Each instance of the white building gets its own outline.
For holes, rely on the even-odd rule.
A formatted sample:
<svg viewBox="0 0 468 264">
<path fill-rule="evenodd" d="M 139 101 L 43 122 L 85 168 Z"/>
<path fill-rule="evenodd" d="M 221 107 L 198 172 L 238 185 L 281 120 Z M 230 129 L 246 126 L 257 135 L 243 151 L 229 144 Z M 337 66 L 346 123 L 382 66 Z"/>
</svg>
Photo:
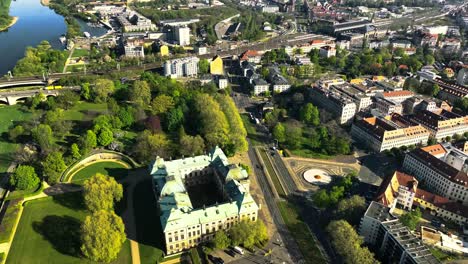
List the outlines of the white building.
<svg viewBox="0 0 468 264">
<path fill-rule="evenodd" d="M 440 159 L 433 155 L 424 148 L 420 148 L 406 154 L 403 164 L 403 169 L 410 174 L 414 175 L 419 181 L 423 181 L 425 186 L 434 193 L 454 201 L 458 201 L 466 205 L 468 204 L 468 177 L 466 173 L 455 168 L 444 160 Z"/>
<path fill-rule="evenodd" d="M 177 27 L 173 30 L 175 30 L 175 38 L 177 42 L 177 44 L 181 46 L 185 46 L 190 45 L 190 28 L 186 27 Z"/>
<path fill-rule="evenodd" d="M 313 87 L 310 91 L 312 100 L 315 104 L 327 109 L 333 113 L 337 117 L 339 124 L 344 124 L 352 122 L 357 110 L 356 103 L 347 95 L 337 90 L 328 89 L 320 87 Z"/>
<path fill-rule="evenodd" d="M 333 56 L 336 56 L 336 49 L 334 47 L 328 46 L 324 46 L 319 49 L 319 55 L 322 57 L 329 58 Z"/>
<path fill-rule="evenodd" d="M 389 149 L 426 143 L 429 137 L 429 132 L 423 127 L 407 118 L 396 113 L 394 113 L 388 117 L 383 118 L 379 117 L 371 117 L 358 120 L 354 123 L 351 130 L 351 134 L 354 140 L 357 142 L 366 144 L 372 150 L 379 152 Z"/>
<path fill-rule="evenodd" d="M 448 136 L 451 137 L 457 134 L 462 135 L 466 132 L 468 132 L 468 116 L 461 116 L 453 112 L 448 111 L 444 109 L 437 111 L 429 111 L 425 110 L 419 111 L 411 117 L 411 120 L 422 125 L 424 127 L 430 132 L 432 137 L 438 140 L 444 139 Z"/>
<path fill-rule="evenodd" d="M 253 80 L 252 81 L 253 91 L 255 95 L 266 94 L 264 93 L 269 92 L 269 85 L 264 79 L 258 78 Z"/>
<path fill-rule="evenodd" d="M 199 59 L 196 57 L 185 57 L 187 58 L 183 58 L 171 60 L 166 61 L 164 65 L 164 75 L 166 76 L 170 76 L 171 78 L 184 77 L 193 77 L 198 75 L 198 65 Z"/>
<path fill-rule="evenodd" d="M 275 5 L 268 5 L 261 7 L 261 11 L 264 13 L 278 13 L 279 11 L 279 6 Z"/>
<path fill-rule="evenodd" d="M 457 77 L 457 83 L 460 85 L 464 86 L 468 85 L 468 68 L 463 68 L 458 72 Z"/>
<path fill-rule="evenodd" d="M 143 46 L 137 46 L 129 44 L 128 44 L 124 46 L 125 57 L 142 58 L 144 58 L 145 54 L 144 55 L 144 50 Z"/>
</svg>

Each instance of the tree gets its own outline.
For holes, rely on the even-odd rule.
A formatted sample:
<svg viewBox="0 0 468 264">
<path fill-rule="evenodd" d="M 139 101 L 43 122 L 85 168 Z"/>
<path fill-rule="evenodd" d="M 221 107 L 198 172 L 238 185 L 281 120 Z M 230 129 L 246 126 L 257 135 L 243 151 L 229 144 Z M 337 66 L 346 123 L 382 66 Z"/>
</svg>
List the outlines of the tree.
<svg viewBox="0 0 468 264">
<path fill-rule="evenodd" d="M 103 127 L 105 128 L 100 129 L 99 135 L 97 139 L 99 145 L 104 146 L 108 146 L 114 140 L 113 133 L 109 128 Z"/>
<path fill-rule="evenodd" d="M 64 162 L 62 153 L 60 152 L 53 152 L 48 155 L 42 163 L 43 171 L 46 180 L 50 185 L 57 183 L 62 173 L 66 168 L 65 162 Z"/>
<path fill-rule="evenodd" d="M 437 139 L 433 137 L 429 137 L 428 142 L 427 140 L 427 145 L 429 146 L 437 144 Z"/>
<path fill-rule="evenodd" d="M 224 230 L 220 230 L 218 231 L 217 231 L 212 241 L 214 248 L 223 250 L 230 246 L 231 242 L 231 241 Z"/>
<path fill-rule="evenodd" d="M 278 142 L 282 143 L 286 141 L 286 134 L 285 127 L 281 124 L 283 123 L 278 122 L 274 128 L 272 133 L 275 139 L 279 141 Z"/>
<path fill-rule="evenodd" d="M 342 218 L 353 224 L 358 224 L 366 208 L 365 199 L 362 197 L 357 195 L 353 195 L 348 199 L 344 199 L 338 202 L 337 209 L 337 213 L 338 217 Z"/>
<path fill-rule="evenodd" d="M 97 79 L 95 82 L 93 92 L 95 96 L 95 101 L 98 102 L 102 102 L 106 101 L 108 97 L 115 89 L 114 83 L 111 80 L 107 79 Z"/>
<path fill-rule="evenodd" d="M 9 139 L 14 142 L 16 142 L 17 139 L 25 133 L 25 130 L 23 126 L 19 125 L 18 125 L 13 128 L 9 130 Z"/>
<path fill-rule="evenodd" d="M 81 87 L 81 95 L 83 99 L 88 100 L 91 98 L 91 94 L 90 85 L 89 83 L 83 83 Z"/>
<path fill-rule="evenodd" d="M 72 158 L 76 160 L 80 158 L 81 157 L 80 150 L 77 144 L 75 143 L 74 142 L 71 146 L 71 150 L 70 150 Z"/>
<path fill-rule="evenodd" d="M 308 103 L 302 107 L 301 108 L 299 112 L 300 117 L 300 121 L 302 121 L 308 124 L 310 124 L 314 126 L 318 126 L 320 124 L 319 113 L 318 108 L 311 103 Z"/>
<path fill-rule="evenodd" d="M 162 94 L 164 95 L 160 95 L 154 98 L 151 103 L 151 111 L 154 115 L 158 115 L 162 113 L 164 113 L 173 108 L 174 106 L 173 98 L 169 96 Z"/>
<path fill-rule="evenodd" d="M 86 217 L 81 227 L 81 239 L 82 243 L 81 248 L 83 255 L 92 260 L 98 262 L 110 262 L 116 258 L 121 249 L 123 244 L 126 240 L 124 223 L 121 218 L 111 211 L 100 210 L 93 213 L 93 214 Z"/>
<path fill-rule="evenodd" d="M 117 115 L 117 116 L 120 120 L 122 122 L 122 126 L 123 128 L 127 128 L 133 125 L 135 121 L 135 120 L 132 109 L 130 106 L 126 106 L 128 107 L 121 107 L 118 112 Z"/>
<path fill-rule="evenodd" d="M 259 220 L 255 221 L 245 220 L 238 223 L 232 227 L 228 232 L 229 236 L 231 239 L 231 245 L 235 246 L 239 245 L 243 245 L 245 248 L 252 249 L 256 244 L 260 245 L 268 240 L 268 236 L 266 227 L 265 227 L 264 223 Z"/>
<path fill-rule="evenodd" d="M 148 162 L 155 158 L 156 156 L 160 156 L 164 157 L 169 155 L 171 142 L 164 133 L 152 134 L 149 130 L 145 130 L 137 136 L 136 143 L 134 150 L 137 156 L 141 161 Z"/>
<path fill-rule="evenodd" d="M 113 210 L 114 206 L 114 202 L 117 202 L 121 200 L 123 196 L 123 189 L 121 184 L 117 183 L 115 179 L 111 177 L 98 173 L 89 179 L 84 182 L 83 191 L 84 201 L 86 206 L 88 210 L 92 212 L 96 212 L 100 210 Z"/>
<path fill-rule="evenodd" d="M 204 59 L 203 59 L 199 61 L 198 65 L 199 69 L 199 73 L 201 74 L 205 74 L 209 73 L 210 69 L 210 64 L 208 60 Z"/>
<path fill-rule="evenodd" d="M 344 220 L 340 220 L 338 221 L 332 221 L 327 227 L 327 231 L 330 235 L 332 244 L 335 249 L 343 258 L 344 263 L 353 264 L 373 264 L 378 263 L 373 254 L 369 251 L 367 247 L 362 247 L 363 241 L 362 239 L 350 224 Z"/>
<path fill-rule="evenodd" d="M 302 142 L 302 128 L 298 125 L 292 124 L 288 124 L 285 134 L 285 141 L 289 148 L 293 149 L 297 149 L 301 146 Z"/>
<path fill-rule="evenodd" d="M 91 130 L 87 130 L 87 131 L 85 136 L 81 138 L 80 146 L 81 146 L 82 153 L 85 154 L 97 146 L 97 137 L 95 133 Z"/>
<path fill-rule="evenodd" d="M 37 175 L 35 171 L 34 167 L 26 165 L 20 165 L 11 176 L 9 181 L 11 185 L 20 190 L 27 190 L 38 186 L 40 180 Z"/>
<path fill-rule="evenodd" d="M 147 82 L 146 81 L 142 81 L 136 80 L 138 81 L 135 81 L 131 90 L 130 91 L 130 99 L 133 103 L 134 102 L 142 107 L 148 106 L 151 100 L 151 91 L 149 86 Z"/>
<path fill-rule="evenodd" d="M 222 110 L 226 117 L 229 124 L 229 132 L 228 136 L 229 138 L 229 142 L 233 147 L 233 154 L 236 152 L 243 152 L 247 151 L 248 147 L 248 143 L 246 139 L 247 135 L 247 132 L 244 126 L 244 124 L 235 105 L 235 104 L 231 97 L 226 95 L 217 95 L 216 98 Z"/>
<path fill-rule="evenodd" d="M 32 130 L 32 134 L 35 141 L 40 147 L 42 152 L 45 153 L 50 152 L 54 145 L 54 138 L 52 132 L 52 130 L 50 126 L 45 124 L 39 124 L 37 127 Z"/>
<path fill-rule="evenodd" d="M 205 148 L 204 140 L 203 139 L 200 135 L 194 136 L 187 135 L 183 135 L 180 139 L 180 154 L 185 156 L 200 155 L 204 152 Z"/>
<path fill-rule="evenodd" d="M 224 147 L 228 143 L 229 137 L 229 125 L 228 121 L 219 104 L 213 97 L 207 94 L 198 94 L 195 98 L 195 109 L 198 115 L 199 125 L 199 132 L 204 136 L 206 145 L 210 148 L 217 146 Z"/>
<path fill-rule="evenodd" d="M 314 194 L 313 199 L 315 205 L 321 208 L 325 208 L 329 206 L 331 203 L 330 198 L 326 190 L 322 189 L 320 190 Z"/>
<path fill-rule="evenodd" d="M 403 225 L 407 226 L 410 230 L 415 230 L 421 218 L 421 212 L 419 208 L 416 208 L 414 211 L 408 212 L 402 215 L 399 220 L 401 221 Z"/>
<path fill-rule="evenodd" d="M 65 109 L 69 109 L 79 101 L 79 96 L 75 91 L 69 90 L 64 90 L 60 92 L 60 93 L 57 97 L 56 102 L 59 106 L 60 107 Z"/>
</svg>

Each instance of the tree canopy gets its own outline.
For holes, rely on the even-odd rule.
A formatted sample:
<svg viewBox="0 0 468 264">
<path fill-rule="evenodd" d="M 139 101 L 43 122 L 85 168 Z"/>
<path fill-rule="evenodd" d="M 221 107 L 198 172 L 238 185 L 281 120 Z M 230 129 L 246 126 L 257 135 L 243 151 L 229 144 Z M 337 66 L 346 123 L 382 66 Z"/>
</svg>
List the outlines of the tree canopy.
<svg viewBox="0 0 468 264">
<path fill-rule="evenodd" d="M 62 173 L 66 168 L 65 162 L 64 162 L 62 153 L 60 152 L 53 152 L 48 155 L 42 163 L 43 170 L 46 181 L 50 184 L 54 184 L 58 182 Z"/>
<path fill-rule="evenodd" d="M 337 221 L 332 221 L 327 227 L 327 231 L 330 235 L 332 244 L 336 251 L 342 256 L 345 263 L 352 264 L 374 264 L 379 262 L 374 258 L 373 252 L 372 254 L 367 247 L 362 247 L 363 241 L 352 226 L 344 220 Z"/>
<path fill-rule="evenodd" d="M 122 185 L 116 182 L 114 178 L 98 173 L 89 179 L 84 182 L 83 190 L 84 200 L 86 206 L 90 211 L 95 212 L 101 210 L 113 210 L 114 206 L 114 202 L 117 202 L 121 200 L 123 196 L 123 190 Z"/>
<path fill-rule="evenodd" d="M 120 251 L 126 239 L 124 223 L 121 218 L 116 215 L 113 211 L 99 210 L 93 213 L 93 214 L 86 217 L 81 227 L 81 242 L 82 240 L 81 250 L 84 256 L 94 261 L 108 263 L 115 259 Z"/>
<path fill-rule="evenodd" d="M 421 219 L 421 212 L 419 208 L 417 208 L 413 211 L 411 211 L 406 213 L 401 216 L 399 220 L 406 226 L 411 230 L 415 230 L 418 224 Z"/>
<path fill-rule="evenodd" d="M 9 181 L 11 185 L 20 190 L 27 190 L 38 186 L 40 180 L 37 175 L 35 171 L 34 167 L 26 165 L 20 165 L 11 176 Z"/>
</svg>

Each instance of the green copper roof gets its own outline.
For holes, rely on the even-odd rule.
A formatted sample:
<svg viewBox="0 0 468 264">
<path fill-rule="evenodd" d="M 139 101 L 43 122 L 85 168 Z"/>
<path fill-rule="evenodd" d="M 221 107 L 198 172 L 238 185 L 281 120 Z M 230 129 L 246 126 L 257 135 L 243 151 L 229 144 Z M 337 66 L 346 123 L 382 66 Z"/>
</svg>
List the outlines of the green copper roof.
<svg viewBox="0 0 468 264">
<path fill-rule="evenodd" d="M 230 165 L 227 158 L 224 153 L 220 148 L 216 147 L 207 155 L 203 155 L 170 161 L 165 161 L 161 158 L 157 158 L 150 168 L 150 171 L 157 190 L 159 194 L 159 204 L 162 213 L 160 219 L 164 231 L 176 230 L 184 227 L 213 222 L 248 212 L 256 212 L 258 207 L 249 192 L 249 182 L 247 172 L 242 168 L 236 165 Z M 213 168 L 224 178 L 224 188 L 228 195 L 231 201 L 204 208 L 194 209 L 184 184 L 184 179 L 186 175 L 193 171 L 200 170 L 209 166 Z"/>
</svg>

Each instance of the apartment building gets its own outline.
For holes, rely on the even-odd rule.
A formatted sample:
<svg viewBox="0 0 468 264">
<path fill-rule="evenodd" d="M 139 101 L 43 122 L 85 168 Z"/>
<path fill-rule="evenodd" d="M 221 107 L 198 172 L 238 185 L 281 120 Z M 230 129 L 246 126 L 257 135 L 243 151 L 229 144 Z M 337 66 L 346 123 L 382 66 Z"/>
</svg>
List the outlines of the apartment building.
<svg viewBox="0 0 468 264">
<path fill-rule="evenodd" d="M 428 148 L 420 148 L 406 154 L 403 164 L 403 170 L 408 173 L 415 176 L 419 181 L 423 181 L 426 188 L 430 191 L 436 194 L 461 203 L 468 206 L 468 177 L 467 173 L 452 166 L 451 164 L 447 163 L 452 161 L 448 154 L 444 154 L 445 159 L 435 156 L 433 151 L 428 150 Z"/>
<path fill-rule="evenodd" d="M 254 94 L 257 95 L 266 94 L 264 93 L 269 92 L 270 85 L 263 79 L 261 78 L 257 78 L 252 80 L 252 85 Z"/>
<path fill-rule="evenodd" d="M 244 220 L 257 221 L 259 207 L 252 197 L 249 191 L 250 182 L 246 171 L 240 167 L 229 163 L 227 158 L 221 149 L 215 148 L 210 154 L 170 161 L 157 157 L 154 163 L 149 167 L 153 182 L 153 187 L 160 212 L 160 219 L 166 247 L 166 254 L 171 255 L 196 246 L 200 243 L 208 241 L 213 238 L 216 231 L 228 229 L 238 222 Z"/>
<path fill-rule="evenodd" d="M 310 90 L 311 96 L 313 103 L 327 109 L 333 113 L 337 118 L 339 123 L 344 124 L 352 122 L 357 110 L 356 103 L 348 96 L 340 91 L 316 86 Z"/>
<path fill-rule="evenodd" d="M 384 98 L 376 97 L 375 102 L 375 108 L 384 115 L 389 115 L 393 113 L 402 114 L 403 112 L 403 107 L 401 103 L 396 102 L 392 100 L 389 100 Z"/>
<path fill-rule="evenodd" d="M 137 58 L 144 58 L 145 54 L 144 53 L 144 47 L 142 46 L 136 46 L 132 44 L 125 44 L 124 47 L 124 52 L 126 57 Z"/>
<path fill-rule="evenodd" d="M 166 76 L 170 76 L 171 78 L 186 77 L 190 77 L 197 76 L 198 74 L 198 65 L 199 59 L 196 57 L 185 57 L 187 58 L 183 58 L 171 60 L 166 61 L 164 65 L 164 75 Z"/>
<path fill-rule="evenodd" d="M 412 207 L 415 196 L 418 189 L 418 181 L 413 176 L 403 173 L 399 171 L 395 171 L 395 172 L 392 176 L 388 177 L 382 182 L 375 200 L 376 201 L 391 208 L 395 208 L 397 205 L 402 208 L 409 211 Z"/>
<path fill-rule="evenodd" d="M 365 143 L 372 150 L 379 152 L 389 149 L 419 144 L 425 144 L 429 137 L 429 132 L 422 126 L 397 113 L 394 113 L 384 118 L 380 117 L 371 117 L 356 121 L 353 125 L 351 131 L 351 135 L 356 141 Z"/>
<path fill-rule="evenodd" d="M 269 74 L 268 78 L 272 85 L 272 89 L 274 93 L 281 93 L 288 90 L 291 86 L 288 81 L 281 73 L 280 69 L 277 67 L 270 67 L 269 70 Z"/>
<path fill-rule="evenodd" d="M 468 131 L 468 116 L 462 116 L 450 111 L 443 109 L 438 110 L 440 111 L 432 111 L 424 110 L 420 111 L 413 115 L 411 115 L 410 119 L 415 122 L 420 124 L 428 130 L 433 138 L 440 140 L 445 138 L 449 136 L 451 137 L 456 134 L 460 134 L 461 135 Z"/>
<path fill-rule="evenodd" d="M 406 100 L 413 97 L 414 95 L 414 93 L 410 91 L 404 90 L 400 91 L 391 91 L 387 92 L 379 93 L 376 94 L 376 97 L 382 98 L 393 101 L 397 103 L 401 103 Z"/>
<path fill-rule="evenodd" d="M 155 23 L 154 25 L 151 21 L 151 20 L 134 11 L 128 11 L 127 9 L 127 11 L 117 16 L 117 20 L 118 22 L 122 27 L 124 32 L 146 31 L 150 31 L 156 29 Z"/>
<path fill-rule="evenodd" d="M 447 198 L 434 194 L 419 187 L 419 181 L 413 176 L 397 171 L 391 176 L 386 178 L 381 185 L 374 201 L 382 204 L 388 207 L 392 210 L 397 207 L 408 211 L 414 208 L 414 206 L 418 206 L 423 209 L 438 217 L 461 224 L 462 225 L 467 223 L 468 213 L 468 208 L 460 203 L 452 201 Z"/>
<path fill-rule="evenodd" d="M 384 263 L 415 264 L 435 264 L 440 263 L 431 253 L 429 249 L 425 246 L 419 238 L 415 235 L 396 218 L 391 213 L 391 208 L 377 202 L 372 201 L 366 211 L 361 221 L 359 229 L 359 234 L 363 237 L 365 242 L 375 249 L 376 253 Z"/>
<path fill-rule="evenodd" d="M 319 55 L 322 57 L 329 58 L 333 56 L 336 56 L 336 49 L 334 47 L 328 46 L 324 46 L 319 49 Z"/>
<path fill-rule="evenodd" d="M 357 89 L 355 85 L 350 85 L 349 83 L 344 83 L 346 84 L 337 85 L 333 85 L 329 86 L 330 90 L 338 92 L 344 95 L 344 96 L 348 96 L 351 100 L 353 100 L 356 105 L 357 109 L 356 112 L 362 111 L 370 107 L 373 103 L 370 95 L 367 94 L 359 89 Z"/>
<path fill-rule="evenodd" d="M 190 44 L 190 28 L 185 26 L 181 27 L 175 27 L 174 30 L 175 35 L 175 39 L 178 45 L 183 46 L 191 45 Z"/>
</svg>

